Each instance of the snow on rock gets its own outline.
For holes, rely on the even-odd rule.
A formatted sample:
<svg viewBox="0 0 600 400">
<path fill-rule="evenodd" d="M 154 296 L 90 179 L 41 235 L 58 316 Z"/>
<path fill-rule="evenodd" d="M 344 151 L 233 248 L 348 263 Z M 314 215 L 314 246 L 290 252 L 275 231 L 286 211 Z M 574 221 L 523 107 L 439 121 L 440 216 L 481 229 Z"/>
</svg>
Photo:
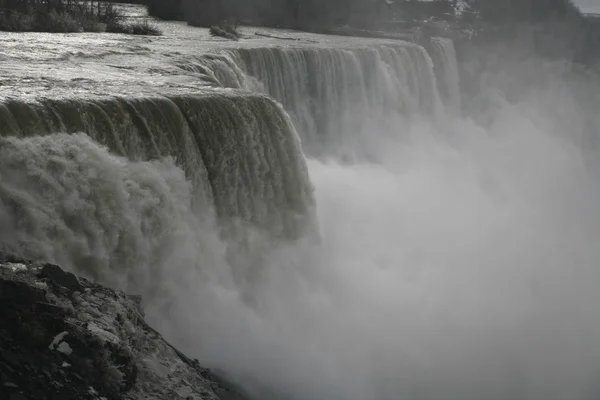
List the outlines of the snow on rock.
<svg viewBox="0 0 600 400">
<path fill-rule="evenodd" d="M 139 297 L 103 287 L 64 271 L 55 265 L 35 263 L 0 254 L 0 362 L 0 399 L 8 398 L 86 400 L 148 399 L 243 400 L 247 399 L 223 380 L 199 366 L 198 362 L 188 358 L 164 340 L 161 335 L 145 323 Z"/>
</svg>

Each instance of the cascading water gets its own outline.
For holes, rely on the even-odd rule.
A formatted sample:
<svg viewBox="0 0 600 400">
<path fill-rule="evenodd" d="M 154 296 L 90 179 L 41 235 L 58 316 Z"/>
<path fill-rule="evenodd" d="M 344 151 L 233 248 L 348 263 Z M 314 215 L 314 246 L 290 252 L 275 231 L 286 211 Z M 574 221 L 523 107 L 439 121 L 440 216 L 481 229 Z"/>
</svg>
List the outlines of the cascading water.
<svg viewBox="0 0 600 400">
<path fill-rule="evenodd" d="M 451 39 L 439 37 L 433 37 L 430 41 L 430 45 L 432 49 L 432 56 L 438 81 L 438 87 L 446 105 L 454 112 L 460 111 L 461 107 L 461 100 L 459 72 L 455 48 Z"/>
<path fill-rule="evenodd" d="M 60 263 L 96 279 L 136 292 L 142 290 L 147 294 L 156 288 L 173 249 L 182 241 L 192 244 L 201 220 L 192 213 L 192 189 L 183 172 L 169 159 L 158 161 L 133 161 L 112 155 L 85 134 L 54 134 L 20 139 L 14 137 L 0 138 L 0 169 L 2 176 L 0 191 L 0 221 L 2 228 L 0 240 L 11 251 L 24 251 L 28 256 Z"/>
<path fill-rule="evenodd" d="M 441 106 L 431 59 L 423 47 L 410 43 L 400 43 L 395 45 L 379 45 L 368 48 L 359 47 L 342 49 L 322 48 L 297 48 L 277 47 L 227 50 L 224 54 L 197 57 L 196 63 L 184 62 L 182 68 L 210 76 L 222 86 L 265 92 L 280 102 L 291 115 L 308 155 L 323 156 L 341 156 L 347 159 L 368 157 L 374 153 L 370 149 L 370 135 L 392 131 L 392 127 L 381 124 L 397 124 L 402 120 L 418 114 L 432 115 L 440 112 Z"/>
<path fill-rule="evenodd" d="M 590 152 L 579 145 L 581 119 L 590 117 L 573 107 L 568 83 L 559 82 L 543 91 L 523 86 L 524 100 L 513 105 L 492 87 L 496 101 L 477 115 L 480 125 L 454 115 L 461 107 L 457 65 L 450 42 L 442 38 L 431 43 L 437 82 L 450 115 L 430 115 L 411 102 L 375 102 L 386 98 L 381 71 L 410 72 L 411 60 L 394 69 L 375 56 L 379 50 L 297 50 L 277 48 L 232 51 L 222 57 L 258 80 L 259 88 L 283 102 L 300 128 L 309 155 L 338 155 L 339 148 L 312 150 L 310 145 L 323 140 L 309 135 L 315 131 L 343 147 L 344 122 L 350 135 L 368 127 L 369 152 L 377 162 L 340 163 L 309 158 L 309 170 L 316 189 L 322 245 L 298 244 L 270 254 L 254 308 L 245 307 L 230 293 L 211 286 L 177 304 L 209 304 L 195 321 L 181 318 L 171 332 L 181 342 L 255 390 L 258 398 L 287 399 L 489 399 L 594 399 L 600 394 L 595 377 L 600 371 L 600 352 L 589 351 L 597 345 L 600 329 L 595 283 L 600 275 L 594 266 L 600 255 L 594 243 L 600 234 L 600 220 L 595 210 L 600 194 L 596 169 L 589 169 Z M 409 82 L 400 80 L 402 88 L 389 90 L 403 100 L 413 92 Z M 399 118 L 398 104 L 413 104 L 408 118 Z M 351 149 L 365 151 L 360 142 L 350 142 Z M 413 81 L 422 91 L 427 78 Z M 372 62 L 352 62 L 362 56 Z M 311 57 L 323 59 L 310 65 Z M 428 100 L 438 102 L 436 92 Z M 353 111 L 343 115 L 344 106 Z"/>
<path fill-rule="evenodd" d="M 233 49 L 176 63 L 180 70 L 231 89 L 209 94 L 136 99 L 3 101 L 0 111 L 0 242 L 10 250 L 57 262 L 76 271 L 144 295 L 149 321 L 205 365 L 220 369 L 261 399 L 430 400 L 594 400 L 598 398 L 600 315 L 597 305 L 600 217 L 596 211 L 600 195 L 594 149 L 581 145 L 579 131 L 600 123 L 577 107 L 566 81 L 544 89 L 522 88 L 528 94 L 511 103 L 495 89 L 489 107 L 480 106 L 474 120 L 451 113 L 458 95 L 458 75 L 449 42 L 440 40 L 430 55 L 415 44 L 359 46 Z M 296 125 L 309 157 L 305 160 L 287 115 L 271 99 L 247 91 L 265 91 L 284 105 Z M 314 204 L 309 176 L 314 185 L 320 241 L 302 234 L 311 223 Z M 261 254 L 244 258 L 244 246 Z M 207 209 L 215 209 L 216 220 L 203 215 Z M 242 235 L 245 243 L 229 243 Z"/>
<path fill-rule="evenodd" d="M 113 270 L 129 270 L 135 277 L 126 279 L 126 288 L 145 288 L 149 282 L 138 277 L 134 271 L 156 270 L 155 265 L 163 266 L 168 262 L 153 252 L 170 254 L 174 247 L 161 242 L 177 240 L 177 224 L 187 218 L 174 216 L 175 220 L 165 224 L 175 211 L 190 213 L 214 230 L 212 217 L 216 214 L 222 236 L 232 241 L 232 253 L 248 258 L 248 235 L 259 236 L 269 240 L 298 238 L 314 226 L 314 207 L 312 190 L 296 134 L 285 112 L 273 101 L 263 96 L 213 95 L 207 96 L 105 99 L 40 100 L 36 102 L 6 101 L 0 109 L 0 117 L 5 122 L 1 135 L 21 137 L 4 140 L 0 146 L 2 161 L 0 195 L 7 231 L 20 233 L 4 237 L 3 244 L 13 251 L 24 250 L 27 256 L 59 263 L 92 277 L 115 283 Z M 163 182 L 138 182 L 144 169 L 158 168 L 163 161 L 170 165 Z M 61 135 L 57 132 L 73 133 L 85 132 L 90 139 Z M 99 143 L 130 161 L 109 156 Z M 190 181 L 190 188 L 185 187 L 185 179 Z M 103 177 L 114 172 L 116 177 Z M 182 195 L 169 186 L 174 185 Z"/>
</svg>

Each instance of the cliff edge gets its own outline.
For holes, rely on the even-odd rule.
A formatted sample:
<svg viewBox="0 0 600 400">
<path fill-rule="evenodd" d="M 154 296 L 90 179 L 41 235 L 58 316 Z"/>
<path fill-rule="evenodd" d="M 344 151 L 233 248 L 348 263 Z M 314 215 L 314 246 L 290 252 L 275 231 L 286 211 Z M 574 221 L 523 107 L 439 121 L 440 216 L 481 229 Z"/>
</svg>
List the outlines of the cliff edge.
<svg viewBox="0 0 600 400">
<path fill-rule="evenodd" d="M 55 265 L 37 263 L 0 254 L 0 399 L 15 400 L 99 400 L 127 399 L 246 400 L 233 387 L 175 349 L 157 332 L 145 323 L 140 298 L 101 286 L 67 272 Z"/>
</svg>

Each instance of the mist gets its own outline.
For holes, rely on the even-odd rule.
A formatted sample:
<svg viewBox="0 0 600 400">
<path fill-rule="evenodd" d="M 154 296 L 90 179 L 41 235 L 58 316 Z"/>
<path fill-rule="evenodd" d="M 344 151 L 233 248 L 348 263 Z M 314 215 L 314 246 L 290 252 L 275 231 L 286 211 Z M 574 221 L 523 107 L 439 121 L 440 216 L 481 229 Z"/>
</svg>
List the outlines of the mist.
<svg viewBox="0 0 600 400">
<path fill-rule="evenodd" d="M 523 87 L 519 101 L 510 103 L 492 86 L 480 96 L 476 119 L 454 115 L 398 121 L 397 132 L 373 132 L 370 148 L 379 148 L 378 162 L 341 163 L 334 160 L 308 159 L 310 177 L 315 186 L 321 243 L 305 242 L 276 246 L 266 255 L 262 271 L 245 290 L 252 292 L 252 303 L 232 283 L 228 265 L 201 266 L 212 278 L 178 281 L 167 317 L 162 308 L 150 309 L 152 322 L 205 364 L 217 368 L 261 398 L 305 400 L 312 399 L 533 399 L 597 399 L 600 393 L 597 377 L 600 372 L 600 314 L 598 293 L 600 217 L 596 207 L 600 199 L 599 172 L 593 149 L 582 145 L 580 129 L 583 110 L 575 107 L 570 85 L 556 76 L 555 84 L 544 90 Z"/>
<path fill-rule="evenodd" d="M 581 12 L 590 13 L 596 13 L 600 12 L 600 5 L 594 0 L 577 0 L 576 3 L 578 7 L 583 11 Z"/>
</svg>

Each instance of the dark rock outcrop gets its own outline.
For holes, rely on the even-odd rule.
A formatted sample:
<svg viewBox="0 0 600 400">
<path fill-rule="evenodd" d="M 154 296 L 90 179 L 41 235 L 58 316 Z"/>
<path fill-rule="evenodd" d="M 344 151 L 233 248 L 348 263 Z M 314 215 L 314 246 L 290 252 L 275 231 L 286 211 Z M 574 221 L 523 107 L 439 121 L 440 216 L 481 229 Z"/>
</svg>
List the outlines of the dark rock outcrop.
<svg viewBox="0 0 600 400">
<path fill-rule="evenodd" d="M 49 264 L 39 264 L 0 254 L 0 399 L 15 400 L 58 399 L 62 400 L 163 399 L 199 399 L 244 400 L 242 396 L 226 383 L 177 350 L 144 322 L 139 298 L 95 284 L 64 271 L 60 267 Z"/>
</svg>

